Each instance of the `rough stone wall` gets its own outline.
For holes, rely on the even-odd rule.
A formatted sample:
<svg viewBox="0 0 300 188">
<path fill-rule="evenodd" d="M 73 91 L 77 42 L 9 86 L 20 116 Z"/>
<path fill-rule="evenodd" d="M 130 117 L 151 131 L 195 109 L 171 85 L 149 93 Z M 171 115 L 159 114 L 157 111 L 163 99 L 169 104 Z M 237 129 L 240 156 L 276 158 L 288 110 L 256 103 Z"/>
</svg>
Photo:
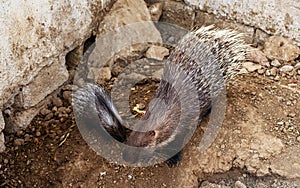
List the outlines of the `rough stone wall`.
<svg viewBox="0 0 300 188">
<path fill-rule="evenodd" d="M 3 141 L 2 129 L 4 129 L 4 119 L 8 128 L 15 129 L 22 128 L 28 125 L 32 119 L 43 105 L 46 97 L 64 83 L 68 79 L 69 74 L 65 64 L 65 60 L 66 54 L 81 44 L 89 37 L 96 26 L 97 17 L 99 12 L 113 0 L 86 0 L 54 1 L 43 0 L 39 1 L 29 0 L 12 0 L 10 1 L 0 1 L 0 62 L 0 146 Z"/>
<path fill-rule="evenodd" d="M 256 1 L 246 0 L 237 1 L 233 0 L 185 0 L 186 4 L 192 5 L 204 12 L 206 12 L 214 15 L 218 18 L 223 18 L 260 29 L 268 34 L 273 35 L 279 35 L 284 36 L 297 41 L 300 46 L 300 1 L 290 0 L 260 0 Z"/>
</svg>

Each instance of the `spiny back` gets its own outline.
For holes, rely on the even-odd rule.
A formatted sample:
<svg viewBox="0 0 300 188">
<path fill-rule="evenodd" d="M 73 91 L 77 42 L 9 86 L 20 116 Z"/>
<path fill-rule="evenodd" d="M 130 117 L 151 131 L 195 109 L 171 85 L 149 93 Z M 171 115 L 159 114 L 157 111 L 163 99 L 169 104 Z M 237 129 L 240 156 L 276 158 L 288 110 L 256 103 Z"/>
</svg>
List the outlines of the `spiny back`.
<svg viewBox="0 0 300 188">
<path fill-rule="evenodd" d="M 237 74 L 242 62 L 245 60 L 248 45 L 245 44 L 243 40 L 243 35 L 231 30 L 223 30 L 215 29 L 214 26 L 207 26 L 191 32 L 184 36 L 184 37 L 170 54 L 165 67 L 162 80 L 172 80 L 174 81 L 173 85 L 181 85 L 192 84 L 193 86 L 198 92 L 200 102 L 200 106 L 205 112 L 210 105 L 210 99 L 217 96 L 222 89 L 224 89 L 226 80 L 230 79 Z M 183 71 L 186 76 L 183 80 L 178 80 L 178 74 L 181 74 Z M 166 89 L 162 83 L 158 91 Z M 186 92 L 186 96 L 189 96 L 188 91 L 181 90 L 180 92 Z"/>
</svg>

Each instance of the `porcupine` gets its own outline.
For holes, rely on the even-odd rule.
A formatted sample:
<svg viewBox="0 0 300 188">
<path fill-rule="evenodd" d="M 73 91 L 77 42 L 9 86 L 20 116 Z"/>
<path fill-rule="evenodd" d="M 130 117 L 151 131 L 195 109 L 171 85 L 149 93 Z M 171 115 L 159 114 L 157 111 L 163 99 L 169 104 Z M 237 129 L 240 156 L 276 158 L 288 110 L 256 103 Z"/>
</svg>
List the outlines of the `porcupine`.
<svg viewBox="0 0 300 188">
<path fill-rule="evenodd" d="M 86 88 L 78 90 L 74 95 L 75 101 L 80 107 L 79 112 L 84 116 L 89 116 L 89 110 L 97 110 L 101 123 L 105 130 L 112 136 L 119 141 L 131 146 L 150 148 L 149 152 L 154 152 L 158 145 L 166 148 L 165 146 L 175 144 L 182 144 L 183 141 L 176 142 L 176 138 L 183 137 L 183 129 L 177 129 L 182 107 L 182 100 L 189 100 L 189 92 L 196 92 L 198 104 L 190 103 L 189 109 L 199 108 L 199 118 L 201 119 L 210 109 L 212 104 L 212 100 L 224 89 L 226 81 L 236 75 L 237 71 L 240 67 L 241 63 L 245 60 L 247 45 L 243 42 L 242 35 L 232 30 L 220 30 L 213 27 L 215 26 L 209 26 L 187 33 L 170 54 L 166 62 L 160 84 L 157 93 L 154 98 L 160 100 L 152 100 L 144 115 L 139 123 L 144 131 L 136 130 L 132 131 L 126 137 L 126 129 L 121 118 L 109 95 L 101 88 L 94 84 L 89 84 Z M 181 158 L 181 151 L 167 160 L 168 166 L 177 165 Z M 132 162 L 136 162 L 138 156 L 144 154 L 128 153 L 125 150 L 124 160 Z M 94 100 L 96 104 L 96 109 L 89 109 L 87 104 Z M 190 84 L 195 90 L 183 87 Z M 166 107 L 160 106 L 163 101 Z"/>
</svg>

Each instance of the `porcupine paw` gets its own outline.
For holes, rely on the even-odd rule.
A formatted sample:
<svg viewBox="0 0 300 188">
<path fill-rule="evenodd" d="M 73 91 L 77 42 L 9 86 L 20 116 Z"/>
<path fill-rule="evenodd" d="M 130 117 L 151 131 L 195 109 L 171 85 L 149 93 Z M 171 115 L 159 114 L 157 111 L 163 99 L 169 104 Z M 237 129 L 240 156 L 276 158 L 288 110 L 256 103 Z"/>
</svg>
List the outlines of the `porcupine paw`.
<svg viewBox="0 0 300 188">
<path fill-rule="evenodd" d="M 182 158 L 182 151 L 180 151 L 172 157 L 166 161 L 166 162 L 169 167 L 173 167 L 178 166 L 180 161 Z"/>
</svg>

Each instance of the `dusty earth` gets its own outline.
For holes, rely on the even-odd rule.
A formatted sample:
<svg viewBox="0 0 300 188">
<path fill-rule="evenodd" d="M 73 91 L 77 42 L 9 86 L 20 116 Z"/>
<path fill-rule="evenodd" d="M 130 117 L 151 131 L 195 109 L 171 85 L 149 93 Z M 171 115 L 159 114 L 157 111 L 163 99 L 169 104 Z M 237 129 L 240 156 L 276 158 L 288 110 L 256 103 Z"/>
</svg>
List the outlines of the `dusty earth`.
<svg viewBox="0 0 300 188">
<path fill-rule="evenodd" d="M 300 73 L 295 77 L 284 75 L 276 80 L 256 71 L 237 76 L 227 87 L 227 110 L 223 125 L 214 143 L 203 153 L 199 152 L 198 147 L 210 116 L 205 117 L 189 142 L 184 149 L 183 158 L 178 166 L 171 168 L 164 163 L 149 167 L 137 168 L 116 165 L 96 154 L 84 141 L 77 128 L 70 102 L 70 94 L 73 87 L 70 82 L 63 86 L 60 91 L 53 95 L 51 102 L 47 105 L 25 130 L 21 130 L 16 133 L 5 133 L 6 147 L 5 152 L 0 154 L 0 187 L 154 187 L 204 187 L 209 188 L 234 187 L 238 188 L 249 187 L 280 187 L 285 188 L 300 187 L 300 78 Z M 139 118 L 156 92 L 159 82 L 157 78 L 143 80 L 136 84 L 131 90 L 129 106 L 133 115 Z M 99 82 L 109 93 L 120 72 L 132 62 L 145 57 L 145 49 L 136 52 L 129 57 L 115 58 L 111 73 L 112 77 L 108 80 Z M 295 64 L 300 62 L 299 58 L 295 60 Z"/>
<path fill-rule="evenodd" d="M 299 171 L 293 171 L 293 165 L 298 164 L 300 143 L 299 137 L 300 127 L 300 120 L 299 116 L 300 108 L 299 101 L 300 87 L 289 87 L 290 79 L 275 81 L 255 73 L 242 75 L 237 77 L 234 82 L 229 84 L 227 91 L 227 111 L 223 126 L 214 144 L 204 153 L 199 153 L 196 148 L 199 144 L 209 117 L 205 118 L 197 129 L 192 139 L 185 148 L 183 158 L 179 166 L 170 168 L 164 163 L 150 167 L 140 168 L 134 168 L 113 164 L 95 153 L 83 140 L 76 126 L 69 100 L 70 85 L 65 86 L 40 113 L 26 130 L 21 130 L 14 134 L 6 134 L 6 151 L 0 155 L 1 166 L 0 171 L 0 187 L 7 187 L 227 187 L 241 187 L 245 186 L 250 187 L 300 187 Z M 133 114 L 139 115 L 133 108 L 139 103 L 139 109 L 143 110 L 155 93 L 159 83 L 158 79 L 146 79 L 135 85 L 131 92 L 130 104 Z M 116 77 L 103 84 L 109 92 Z M 262 142 L 255 144 L 257 140 Z"/>
</svg>

